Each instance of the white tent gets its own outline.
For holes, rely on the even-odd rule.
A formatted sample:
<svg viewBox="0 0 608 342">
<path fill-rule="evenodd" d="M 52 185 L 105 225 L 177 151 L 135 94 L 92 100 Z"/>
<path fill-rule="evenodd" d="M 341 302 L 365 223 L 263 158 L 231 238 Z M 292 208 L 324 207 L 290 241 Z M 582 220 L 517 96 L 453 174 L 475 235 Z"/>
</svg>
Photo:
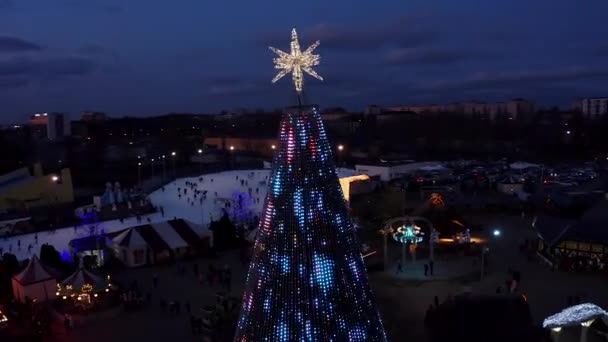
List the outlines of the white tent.
<svg viewBox="0 0 608 342">
<path fill-rule="evenodd" d="M 141 235 L 137 231 L 135 228 L 129 228 L 116 236 L 113 240 L 113 247 L 116 257 L 122 261 L 127 267 L 134 267 L 146 264 L 148 252 L 148 245 Z"/>
<path fill-rule="evenodd" d="M 46 301 L 56 298 L 57 282 L 51 271 L 41 263 L 37 256 L 33 256 L 24 270 L 12 277 L 12 283 L 14 298 L 19 301 L 24 302 L 26 297 L 32 300 L 41 301 Z"/>
<path fill-rule="evenodd" d="M 168 222 L 159 222 L 151 225 L 156 232 L 172 250 L 175 256 L 179 257 L 187 252 L 189 245 L 175 230 Z"/>
</svg>

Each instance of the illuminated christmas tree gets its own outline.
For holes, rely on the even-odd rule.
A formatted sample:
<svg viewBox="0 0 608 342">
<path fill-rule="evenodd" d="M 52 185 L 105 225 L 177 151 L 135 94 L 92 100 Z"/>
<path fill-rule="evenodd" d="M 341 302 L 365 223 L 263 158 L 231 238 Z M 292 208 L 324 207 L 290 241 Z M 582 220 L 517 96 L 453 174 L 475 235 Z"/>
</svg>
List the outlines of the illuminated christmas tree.
<svg viewBox="0 0 608 342">
<path fill-rule="evenodd" d="M 383 325 L 370 289 L 364 264 L 338 179 L 329 143 L 317 108 L 300 106 L 285 109 L 280 128 L 280 146 L 274 159 L 268 192 L 250 267 L 240 316 L 234 341 L 240 342 L 259 341 L 387 341 Z M 301 53 L 295 29 L 292 33 L 291 54 L 274 49 L 280 57 L 274 60 L 277 67 L 282 70 L 277 79 L 291 72 L 299 96 L 302 88 L 302 71 L 318 76 L 309 68 L 318 64 L 319 57 L 310 53 L 318 43 Z"/>
</svg>

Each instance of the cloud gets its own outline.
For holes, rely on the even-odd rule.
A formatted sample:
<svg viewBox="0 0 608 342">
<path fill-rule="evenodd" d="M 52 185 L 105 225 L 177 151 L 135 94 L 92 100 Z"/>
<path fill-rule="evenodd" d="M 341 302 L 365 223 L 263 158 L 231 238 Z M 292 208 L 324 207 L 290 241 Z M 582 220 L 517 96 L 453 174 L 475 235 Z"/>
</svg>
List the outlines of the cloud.
<svg viewBox="0 0 608 342">
<path fill-rule="evenodd" d="M 428 45 L 441 40 L 441 32 L 428 19 L 428 14 L 412 13 L 407 15 L 395 17 L 387 20 L 383 23 L 360 26 L 350 26 L 322 23 L 299 31 L 301 37 L 306 41 L 321 40 L 323 48 L 341 50 L 372 50 L 387 47 L 416 47 Z M 265 33 L 256 38 L 256 43 L 264 45 L 274 45 L 285 42 L 289 37 L 289 31 Z"/>
<path fill-rule="evenodd" d="M 573 82 L 573 81 L 597 79 L 608 79 L 608 68 L 598 68 L 570 67 L 561 69 L 534 71 L 522 71 L 495 73 L 478 73 L 466 79 L 456 80 L 442 80 L 432 81 L 419 87 L 420 90 L 438 91 L 453 90 L 492 88 L 513 87 L 536 85 L 547 83 Z"/>
<path fill-rule="evenodd" d="M 110 14 L 116 14 L 121 13 L 125 10 L 120 5 L 110 2 L 106 0 L 66 0 L 65 4 L 71 7 L 79 9 L 86 9 L 91 10 L 98 11 Z"/>
<path fill-rule="evenodd" d="M 269 89 L 269 81 L 264 82 L 261 77 L 230 76 L 218 76 L 216 77 L 211 77 L 204 80 L 205 86 L 204 85 L 205 91 L 208 95 L 223 96 L 230 96 L 251 95 L 263 93 Z"/>
<path fill-rule="evenodd" d="M 41 46 L 35 43 L 24 40 L 20 38 L 14 37 L 4 36 L 0 36 L 0 52 L 10 52 L 8 53 L 17 52 L 36 51 L 43 50 Z"/>
<path fill-rule="evenodd" d="M 0 9 L 4 10 L 9 9 L 13 9 L 15 6 L 15 1 L 13 0 L 0 0 Z"/>
<path fill-rule="evenodd" d="M 89 55 L 104 55 L 108 53 L 110 51 L 101 46 L 97 45 L 85 45 L 78 49 L 78 52 Z"/>
<path fill-rule="evenodd" d="M 17 88 L 23 87 L 28 85 L 30 81 L 26 78 L 20 77 L 11 78 L 13 77 L 8 78 L 4 78 L 0 77 L 0 89 Z"/>
<path fill-rule="evenodd" d="M 389 51 L 385 57 L 385 63 L 389 65 L 418 65 L 422 64 L 427 65 L 443 65 L 456 63 L 474 57 L 473 55 L 458 51 L 446 49 L 434 48 L 397 48 Z"/>
<path fill-rule="evenodd" d="M 14 58 L 0 62 L 0 82 L 10 79 L 14 79 L 18 77 L 32 79 L 45 80 L 71 76 L 82 76 L 90 73 L 94 71 L 96 66 L 91 60 L 79 58 L 67 57 L 69 58 L 63 58 L 41 59 L 37 60 L 25 58 Z"/>
</svg>

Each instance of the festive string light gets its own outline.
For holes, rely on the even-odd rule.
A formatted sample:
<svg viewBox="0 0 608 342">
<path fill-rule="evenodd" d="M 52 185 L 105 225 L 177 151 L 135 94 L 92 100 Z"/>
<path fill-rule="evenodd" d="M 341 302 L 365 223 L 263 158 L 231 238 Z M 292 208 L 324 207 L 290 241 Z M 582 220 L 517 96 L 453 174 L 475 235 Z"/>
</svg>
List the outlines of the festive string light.
<svg viewBox="0 0 608 342">
<path fill-rule="evenodd" d="M 289 73 L 292 73 L 292 79 L 297 93 L 302 93 L 303 89 L 303 71 L 317 79 L 323 81 L 323 78 L 311 68 L 320 64 L 320 55 L 311 54 L 321 42 L 317 41 L 303 52 L 301 50 L 297 33 L 294 27 L 291 34 L 291 49 L 290 54 L 270 46 L 270 49 L 279 56 L 273 60 L 275 65 L 275 69 L 282 69 L 271 82 L 274 83 Z"/>
</svg>

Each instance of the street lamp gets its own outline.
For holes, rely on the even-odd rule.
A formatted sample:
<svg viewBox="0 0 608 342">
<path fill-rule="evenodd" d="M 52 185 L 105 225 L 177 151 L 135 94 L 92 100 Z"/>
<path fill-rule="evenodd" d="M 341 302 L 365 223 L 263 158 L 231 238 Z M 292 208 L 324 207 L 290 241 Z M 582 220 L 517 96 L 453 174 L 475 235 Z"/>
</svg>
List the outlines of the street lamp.
<svg viewBox="0 0 608 342">
<path fill-rule="evenodd" d="M 174 151 L 172 152 L 171 153 L 172 158 L 173 172 L 173 177 L 175 180 L 176 176 L 175 162 L 176 156 L 176 152 Z"/>
<path fill-rule="evenodd" d="M 338 157 L 337 155 L 338 163 L 339 164 L 340 164 L 342 160 L 341 161 L 342 157 L 342 153 L 341 153 L 344 149 L 344 145 L 340 144 L 337 147 Z"/>
<path fill-rule="evenodd" d="M 234 146 L 231 145 L 229 148 L 231 152 L 232 151 L 235 149 Z"/>
<path fill-rule="evenodd" d="M 138 162 L 138 186 L 141 190 L 141 167 L 142 163 L 140 162 Z"/>
<path fill-rule="evenodd" d="M 489 252 L 489 248 L 487 247 L 482 247 L 481 256 L 481 264 L 480 277 L 480 281 L 483 280 L 484 276 L 485 265 L 486 261 L 485 260 L 485 255 Z M 497 238 L 501 236 L 501 231 L 498 229 L 494 229 L 492 233 L 494 237 L 496 237 Z"/>
<path fill-rule="evenodd" d="M 276 145 L 272 144 L 274 145 L 271 145 L 271 149 L 274 150 L 276 149 Z"/>
<path fill-rule="evenodd" d="M 51 178 L 52 182 L 57 183 L 59 181 L 59 177 L 57 175 L 53 175 Z"/>
<path fill-rule="evenodd" d="M 151 176 L 153 179 L 154 175 L 154 158 L 152 158 L 151 161 L 150 166 L 151 164 Z"/>
<path fill-rule="evenodd" d="M 162 178 L 163 184 L 166 178 L 166 155 L 162 155 Z"/>
<path fill-rule="evenodd" d="M 198 152 L 199 158 L 199 172 L 202 176 L 202 171 L 203 159 L 202 157 L 203 149 L 201 149 L 199 148 L 197 152 Z"/>
</svg>

